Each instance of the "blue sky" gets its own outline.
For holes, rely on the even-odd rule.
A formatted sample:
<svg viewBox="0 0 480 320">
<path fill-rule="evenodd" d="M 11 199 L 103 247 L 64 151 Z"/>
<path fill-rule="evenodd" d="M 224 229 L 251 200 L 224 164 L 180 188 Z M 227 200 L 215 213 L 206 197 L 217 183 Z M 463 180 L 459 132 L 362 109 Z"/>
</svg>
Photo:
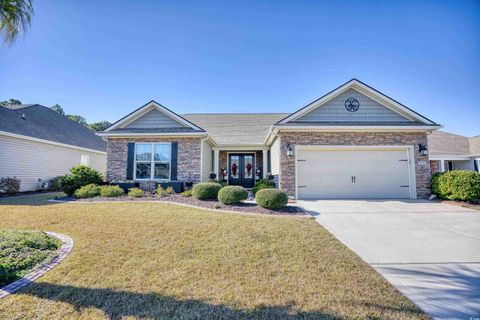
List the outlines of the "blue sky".
<svg viewBox="0 0 480 320">
<path fill-rule="evenodd" d="M 480 135 L 480 1 L 217 1 L 56 1 L 34 0 L 35 15 L 30 32 L 12 47 L 0 47 L 0 99 L 17 98 L 26 103 L 38 103 L 48 106 L 58 103 L 69 113 L 84 115 L 89 122 L 101 120 L 114 121 L 152 99 L 180 113 L 209 112 L 292 112 L 354 77 L 363 81 L 420 113 L 445 126 L 444 130 L 466 135 Z"/>
</svg>

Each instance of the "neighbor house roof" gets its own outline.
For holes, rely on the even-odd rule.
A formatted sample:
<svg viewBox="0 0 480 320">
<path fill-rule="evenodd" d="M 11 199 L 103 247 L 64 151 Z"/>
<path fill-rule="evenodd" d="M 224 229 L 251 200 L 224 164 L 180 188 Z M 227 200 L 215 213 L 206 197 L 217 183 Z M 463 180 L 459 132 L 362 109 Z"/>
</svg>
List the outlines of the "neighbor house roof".
<svg viewBox="0 0 480 320">
<path fill-rule="evenodd" d="M 44 106 L 36 104 L 29 104 L 27 105 L 18 105 L 0 106 L 0 131 L 54 142 L 89 149 L 106 152 L 106 143 L 91 130 L 82 125 L 70 120 L 66 117 Z"/>
<path fill-rule="evenodd" d="M 454 134 L 443 131 L 432 131 L 428 136 L 428 144 L 429 152 L 430 156 L 448 155 L 457 156 L 463 156 L 476 155 L 480 154 L 480 136 L 477 136 L 469 138 L 464 136 Z"/>
<path fill-rule="evenodd" d="M 243 114 L 235 113 L 223 114 L 184 114 L 183 117 L 207 131 L 210 136 L 219 144 L 224 145 L 259 145 L 263 144 L 268 133 L 273 124 L 289 115 L 286 113 L 247 113 Z"/>
</svg>

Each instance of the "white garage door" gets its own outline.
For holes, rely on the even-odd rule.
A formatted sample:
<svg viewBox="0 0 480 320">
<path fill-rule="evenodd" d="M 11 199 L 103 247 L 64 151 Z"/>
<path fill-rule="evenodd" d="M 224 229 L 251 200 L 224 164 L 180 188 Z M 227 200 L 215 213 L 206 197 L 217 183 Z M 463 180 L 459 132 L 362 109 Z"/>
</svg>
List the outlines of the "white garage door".
<svg viewBox="0 0 480 320">
<path fill-rule="evenodd" d="M 297 154 L 297 178 L 298 198 L 302 199 L 315 198 L 411 198 L 410 186 L 408 153 L 407 149 L 319 149 L 306 150 L 298 149 Z"/>
</svg>

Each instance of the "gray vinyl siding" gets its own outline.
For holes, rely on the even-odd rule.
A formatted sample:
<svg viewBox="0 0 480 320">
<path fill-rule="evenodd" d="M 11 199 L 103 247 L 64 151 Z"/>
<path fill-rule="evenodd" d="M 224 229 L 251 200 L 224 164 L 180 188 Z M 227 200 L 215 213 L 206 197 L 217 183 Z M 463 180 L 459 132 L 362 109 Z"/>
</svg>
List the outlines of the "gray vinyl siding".
<svg viewBox="0 0 480 320">
<path fill-rule="evenodd" d="M 21 191 L 28 191 L 37 189 L 38 179 L 47 180 L 60 175 L 67 173 L 72 166 L 80 164 L 82 155 L 89 156 L 89 165 L 104 174 L 106 170 L 106 154 L 86 151 L 60 146 L 0 135 L 0 177 L 13 176 L 21 179 Z"/>
<path fill-rule="evenodd" d="M 155 109 L 155 110 L 150 111 L 131 123 L 124 127 L 126 128 L 175 128 L 186 127 L 186 126 L 161 112 Z"/>
<path fill-rule="evenodd" d="M 276 138 L 272 144 L 270 148 L 271 164 L 271 171 L 272 175 L 278 175 L 280 171 L 280 138 Z"/>
<path fill-rule="evenodd" d="M 341 121 L 364 122 L 409 122 L 412 121 L 386 107 L 357 91 L 353 89 L 348 89 L 348 90 L 322 105 L 297 119 L 294 121 L 309 121 L 313 122 L 318 121 L 332 121 L 337 122 Z M 355 112 L 348 112 L 345 107 L 345 101 L 349 98 L 354 98 L 358 100 L 360 105 L 358 110 Z"/>
<path fill-rule="evenodd" d="M 212 164 L 212 148 L 208 142 L 206 141 L 202 141 L 202 148 L 201 153 L 202 151 L 201 172 L 201 182 L 205 182 L 209 181 L 209 174 L 213 171 Z"/>
</svg>

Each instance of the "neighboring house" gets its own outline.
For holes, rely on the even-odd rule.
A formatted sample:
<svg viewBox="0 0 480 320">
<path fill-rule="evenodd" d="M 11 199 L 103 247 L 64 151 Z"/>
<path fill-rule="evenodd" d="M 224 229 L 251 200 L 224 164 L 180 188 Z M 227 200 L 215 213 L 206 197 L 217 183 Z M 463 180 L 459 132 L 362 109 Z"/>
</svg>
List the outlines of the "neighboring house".
<svg viewBox="0 0 480 320">
<path fill-rule="evenodd" d="M 427 133 L 440 128 L 441 126 L 356 79 L 353 79 L 294 113 L 286 114 L 195 114 L 178 115 L 154 101 L 148 103 L 124 117 L 99 134 L 108 141 L 107 179 L 112 180 L 134 180 L 140 182 L 143 188 L 153 188 L 156 181 L 208 181 L 213 170 L 219 180 L 227 180 L 229 184 L 252 187 L 257 180 L 271 173 L 280 188 L 293 198 L 408 198 L 427 197 L 430 193 L 430 167 L 428 161 L 428 148 Z"/>
<path fill-rule="evenodd" d="M 430 165 L 432 173 L 439 172 L 443 172 L 453 170 L 469 170 L 480 171 L 480 136 L 471 137 L 467 137 L 446 132 L 440 131 L 436 131 L 428 134 L 428 142 L 430 151 L 429 155 Z"/>
<path fill-rule="evenodd" d="M 37 190 L 42 183 L 54 177 L 67 173 L 70 168 L 79 164 L 86 164 L 104 173 L 106 168 L 106 143 L 91 130 L 46 107 L 36 104 L 18 105 L 0 106 L 0 177 L 13 176 L 21 179 L 21 191 Z"/>
</svg>

